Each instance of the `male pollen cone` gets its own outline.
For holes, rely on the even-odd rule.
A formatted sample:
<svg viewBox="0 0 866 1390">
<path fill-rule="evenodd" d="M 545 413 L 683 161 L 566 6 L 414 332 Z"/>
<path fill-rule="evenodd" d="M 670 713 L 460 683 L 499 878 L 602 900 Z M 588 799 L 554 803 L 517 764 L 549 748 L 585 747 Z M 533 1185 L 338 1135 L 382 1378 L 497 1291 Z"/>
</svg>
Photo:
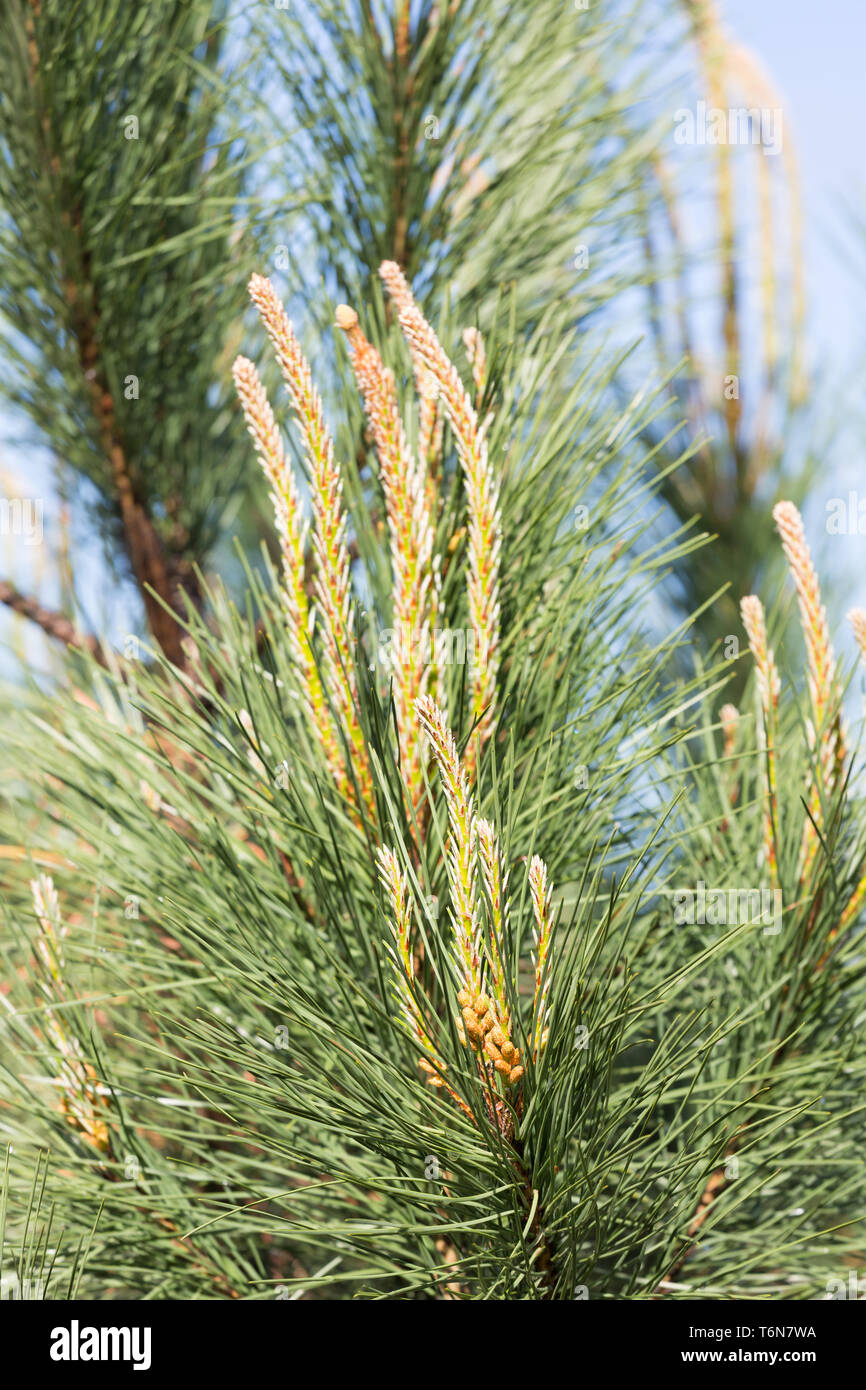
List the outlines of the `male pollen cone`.
<svg viewBox="0 0 866 1390">
<path fill-rule="evenodd" d="M 348 333 L 358 326 L 358 316 L 355 310 L 345 304 L 339 304 L 336 309 L 336 323 L 339 328 Z"/>
</svg>

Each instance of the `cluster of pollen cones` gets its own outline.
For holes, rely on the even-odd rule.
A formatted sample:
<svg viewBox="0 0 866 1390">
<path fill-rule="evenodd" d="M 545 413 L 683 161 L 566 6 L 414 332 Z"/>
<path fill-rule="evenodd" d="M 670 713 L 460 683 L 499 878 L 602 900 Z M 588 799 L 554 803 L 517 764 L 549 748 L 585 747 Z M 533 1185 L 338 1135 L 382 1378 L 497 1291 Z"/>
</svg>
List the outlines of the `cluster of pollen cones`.
<svg viewBox="0 0 866 1390">
<path fill-rule="evenodd" d="M 429 692 L 444 705 L 444 671 L 435 633 L 443 583 L 436 538 L 440 515 L 439 470 L 443 420 L 450 422 L 463 479 L 466 504 L 466 599 L 474 651 L 484 654 L 471 668 L 472 715 L 476 727 L 466 755 L 470 768 L 493 728 L 499 655 L 501 526 L 498 487 L 475 405 L 396 264 L 386 261 L 380 270 L 409 348 L 418 396 L 418 431 L 414 447 L 401 415 L 395 378 L 363 331 L 357 312 L 345 304 L 336 309 L 336 324 L 344 333 L 378 462 L 391 559 L 393 647 L 391 676 L 401 768 L 408 802 L 416 812 L 425 796 L 423 736 L 414 713 L 416 701 Z M 312 733 L 340 792 L 374 815 L 373 779 L 358 712 L 357 661 L 347 514 L 343 503 L 344 475 L 325 421 L 321 398 L 295 333 L 270 280 L 254 274 L 249 288 L 279 364 L 296 424 L 309 483 L 311 519 L 307 519 L 290 462 L 264 388 L 252 361 L 239 356 L 232 371 L 249 430 L 270 487 L 282 556 L 286 618 L 299 689 Z M 466 339 L 477 390 L 487 370 L 482 335 L 473 328 Z M 307 538 L 312 560 L 312 587 L 308 578 Z"/>
<path fill-rule="evenodd" d="M 449 835 L 446 856 L 460 1038 L 504 1086 L 515 1086 L 525 1072 L 514 1040 L 503 949 L 508 925 L 507 883 L 493 825 L 476 816 L 473 789 L 478 757 L 494 728 L 499 661 L 501 520 L 498 481 L 490 462 L 486 434 L 490 417 L 479 419 L 487 381 L 486 349 L 479 329 L 468 328 L 463 336 L 475 391 L 470 395 L 395 262 L 384 262 L 380 272 L 409 351 L 418 403 L 414 444 L 401 412 L 395 376 L 363 331 L 359 315 L 350 305 L 338 305 L 335 318 L 345 339 L 377 459 L 389 542 L 393 626 L 399 638 L 392 651 L 390 669 L 401 775 L 408 807 L 422 824 L 430 759 L 438 766 L 447 808 Z M 288 317 L 269 279 L 253 275 L 249 288 L 278 361 L 297 428 L 309 486 L 311 515 L 308 520 L 273 412 L 254 364 L 239 357 L 232 370 L 248 428 L 270 487 L 282 557 L 285 615 L 302 709 L 337 789 L 374 821 L 373 778 L 358 711 L 357 656 L 343 475 L 310 370 Z M 466 500 L 465 600 L 475 653 L 470 675 L 472 734 L 462 760 L 446 718 L 443 658 L 434 639 L 443 586 L 438 540 L 444 427 L 449 424 Z M 394 989 L 402 1021 L 414 1039 L 429 1083 L 447 1090 L 468 1111 L 450 1082 L 419 1001 L 412 927 L 415 910 L 408 879 L 395 850 L 383 846 L 378 851 L 378 872 L 389 906 Z M 530 870 L 536 946 L 536 985 L 531 1036 L 534 1054 L 544 1045 L 552 914 L 546 867 L 536 856 Z M 449 555 L 459 536 L 441 538 Z M 478 897 L 478 865 L 487 900 Z"/>
<path fill-rule="evenodd" d="M 110 1135 L 106 1117 L 108 1105 L 103 1087 L 99 1084 L 95 1071 L 85 1058 L 77 1038 L 70 1033 L 66 1021 L 68 1005 L 73 1001 L 68 994 L 64 979 L 65 965 L 63 943 L 68 931 L 62 923 L 58 897 L 52 877 L 41 873 L 31 884 L 34 911 L 38 925 L 36 948 L 42 970 L 40 987 L 48 1006 L 44 1028 L 44 1037 L 61 1092 L 61 1107 L 70 1125 L 91 1145 L 104 1155 L 110 1150 Z"/>
<path fill-rule="evenodd" d="M 805 885 L 818 851 L 827 803 L 843 784 L 846 752 L 840 708 L 841 695 L 838 670 L 819 584 L 800 513 L 791 501 L 780 501 L 772 511 L 795 588 L 806 651 L 810 715 L 807 726 L 811 756 L 811 768 L 807 799 L 809 810 L 803 829 L 798 875 L 801 888 Z M 777 847 L 779 838 L 777 781 L 776 724 L 781 685 L 774 654 L 768 642 L 765 612 L 760 599 L 751 594 L 741 600 L 741 615 L 755 663 L 761 742 L 763 793 L 763 858 L 774 888 L 779 886 Z M 849 924 L 866 900 L 866 878 L 864 874 L 842 914 L 840 928 Z M 866 664 L 866 613 L 856 608 L 848 616 L 863 659 Z M 726 752 L 732 751 L 738 714 L 733 706 L 724 706 L 722 721 Z"/>
<path fill-rule="evenodd" d="M 512 977 L 503 958 L 509 909 L 506 895 L 508 874 L 503 872 L 494 826 L 476 816 L 474 795 L 443 713 L 428 696 L 416 706 L 444 789 L 450 835 L 446 863 L 449 890 L 452 960 L 460 1012 L 456 1026 L 461 1043 L 475 1051 L 482 1071 L 511 1089 L 524 1077 L 523 1059 L 513 1036 L 513 1025 L 506 981 Z M 408 877 L 393 848 L 379 849 L 379 875 L 389 901 L 393 941 L 390 953 L 395 973 L 395 992 L 404 1024 L 421 1049 L 421 1066 L 432 1084 L 446 1087 L 465 1111 L 469 1109 L 448 1081 L 445 1067 L 426 1022 L 415 983 L 411 943 L 412 897 Z M 552 897 L 543 860 L 533 855 L 529 872 L 536 951 L 536 974 L 530 1035 L 534 1058 L 545 1045 L 550 975 L 550 947 L 553 924 Z M 487 899 L 479 897 L 477 867 L 480 858 Z"/>
</svg>

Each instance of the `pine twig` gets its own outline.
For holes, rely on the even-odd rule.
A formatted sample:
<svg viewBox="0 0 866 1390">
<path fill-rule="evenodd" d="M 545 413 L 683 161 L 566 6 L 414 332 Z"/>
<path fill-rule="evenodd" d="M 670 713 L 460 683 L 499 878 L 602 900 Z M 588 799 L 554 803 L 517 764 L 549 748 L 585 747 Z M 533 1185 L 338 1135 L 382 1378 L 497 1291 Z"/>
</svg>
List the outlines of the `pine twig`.
<svg viewBox="0 0 866 1390">
<path fill-rule="evenodd" d="M 49 636 L 71 648 L 85 651 L 104 667 L 108 665 L 102 645 L 96 637 L 82 633 L 69 618 L 59 611 L 44 606 L 36 599 L 22 593 L 9 581 L 0 580 L 0 602 L 17 614 L 33 622 Z"/>
</svg>

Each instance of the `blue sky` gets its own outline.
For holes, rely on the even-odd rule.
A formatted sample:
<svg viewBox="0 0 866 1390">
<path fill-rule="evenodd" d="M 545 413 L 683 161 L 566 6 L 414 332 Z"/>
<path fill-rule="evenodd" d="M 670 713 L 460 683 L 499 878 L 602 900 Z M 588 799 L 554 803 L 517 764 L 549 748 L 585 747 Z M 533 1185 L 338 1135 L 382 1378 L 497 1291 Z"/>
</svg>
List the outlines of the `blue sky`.
<svg viewBox="0 0 866 1390">
<path fill-rule="evenodd" d="M 829 459 L 817 476 L 805 515 L 824 575 L 833 577 L 835 592 L 827 594 L 839 647 L 853 651 L 853 643 L 840 615 L 851 605 L 866 607 L 866 541 L 862 535 L 822 535 L 828 499 L 857 488 L 861 499 L 866 495 L 866 418 L 862 383 L 866 361 L 866 237 L 848 239 L 857 258 L 852 266 L 840 251 L 837 237 L 845 232 L 845 202 L 860 206 L 866 228 L 866 158 L 863 151 L 866 128 L 866 82 L 863 71 L 866 54 L 866 0 L 824 0 L 819 6 L 806 0 L 720 0 L 725 25 L 762 60 L 782 95 L 786 126 L 796 143 L 803 193 L 811 358 L 822 371 L 822 390 L 830 403 L 848 398 L 854 410 L 855 426 L 836 438 Z"/>
<path fill-rule="evenodd" d="M 866 297 L 866 248 L 864 244 L 862 294 L 852 293 L 852 273 L 834 246 L 834 233 L 839 231 L 842 203 L 860 190 L 861 205 L 866 205 L 866 164 L 862 143 L 866 128 L 866 0 L 730 0 L 720 0 L 720 12 L 729 31 L 759 57 L 782 96 L 786 130 L 795 141 L 803 189 L 810 316 L 813 346 L 840 363 L 840 371 L 856 350 L 863 350 Z"/>
</svg>

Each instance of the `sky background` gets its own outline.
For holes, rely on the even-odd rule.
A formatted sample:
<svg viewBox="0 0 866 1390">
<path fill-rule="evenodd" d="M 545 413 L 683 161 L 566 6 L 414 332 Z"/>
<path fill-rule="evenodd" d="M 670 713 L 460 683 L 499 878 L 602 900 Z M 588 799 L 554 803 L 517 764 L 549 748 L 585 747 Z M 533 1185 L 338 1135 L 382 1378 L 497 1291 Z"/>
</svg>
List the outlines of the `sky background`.
<svg viewBox="0 0 866 1390">
<path fill-rule="evenodd" d="M 862 295 L 852 294 L 852 268 L 846 265 L 837 245 L 846 200 L 866 202 L 866 159 L 863 144 L 866 127 L 866 0 L 724 0 L 719 0 L 719 10 L 730 33 L 755 53 L 782 95 L 786 134 L 795 142 L 803 191 L 808 283 L 812 340 L 823 361 L 838 359 L 840 372 L 863 347 L 866 299 L 866 246 L 863 255 Z"/>
<path fill-rule="evenodd" d="M 803 196 L 810 359 L 819 378 L 830 425 L 853 414 L 854 427 L 837 435 L 817 476 L 804 515 L 818 560 L 838 647 L 853 655 L 854 643 L 841 616 L 850 606 L 866 607 L 866 568 L 863 535 L 826 535 L 826 501 L 855 489 L 866 498 L 866 417 L 862 384 L 866 359 L 866 239 L 851 234 L 846 208 L 859 207 L 866 229 L 866 77 L 866 0 L 824 0 L 819 6 L 809 0 L 720 0 L 720 12 L 727 28 L 760 59 L 782 97 L 786 136 L 795 142 Z"/>
</svg>

